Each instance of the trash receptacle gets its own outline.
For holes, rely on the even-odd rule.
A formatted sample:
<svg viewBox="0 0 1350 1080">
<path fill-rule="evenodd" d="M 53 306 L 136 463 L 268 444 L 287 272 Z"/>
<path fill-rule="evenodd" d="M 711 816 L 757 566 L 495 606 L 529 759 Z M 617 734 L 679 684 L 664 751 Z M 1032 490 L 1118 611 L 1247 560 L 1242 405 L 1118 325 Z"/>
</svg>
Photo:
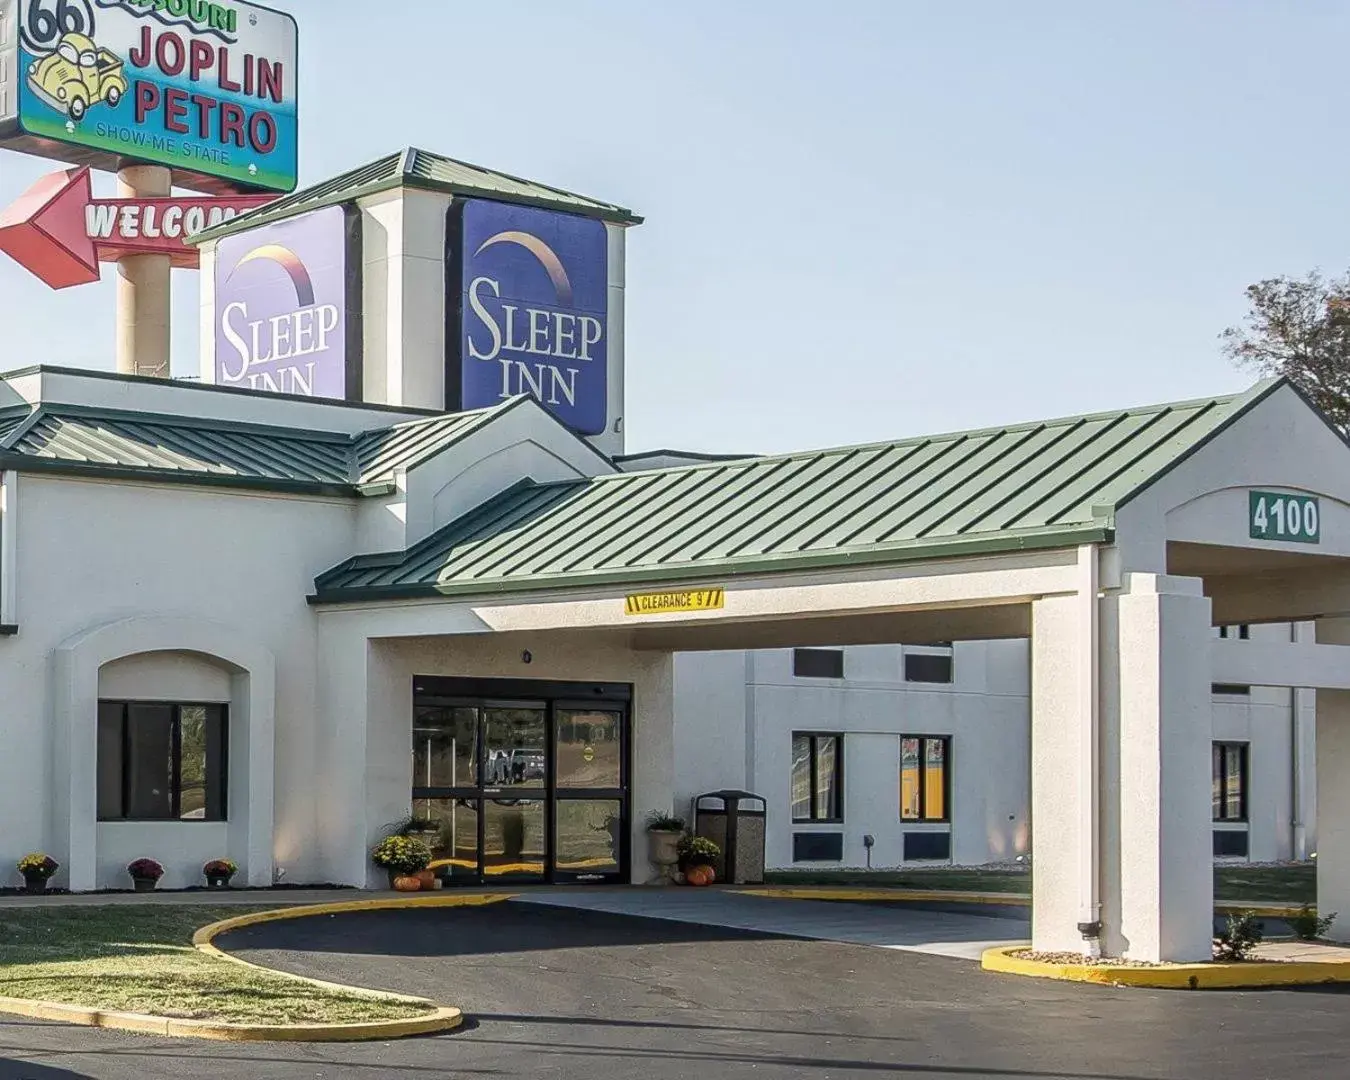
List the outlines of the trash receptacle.
<svg viewBox="0 0 1350 1080">
<path fill-rule="evenodd" d="M 694 830 L 696 834 L 711 840 L 718 845 L 722 853 L 714 867 L 717 882 L 732 884 L 763 884 L 765 859 L 766 800 L 762 797 L 742 790 L 723 790 L 697 796 L 694 801 Z"/>
</svg>

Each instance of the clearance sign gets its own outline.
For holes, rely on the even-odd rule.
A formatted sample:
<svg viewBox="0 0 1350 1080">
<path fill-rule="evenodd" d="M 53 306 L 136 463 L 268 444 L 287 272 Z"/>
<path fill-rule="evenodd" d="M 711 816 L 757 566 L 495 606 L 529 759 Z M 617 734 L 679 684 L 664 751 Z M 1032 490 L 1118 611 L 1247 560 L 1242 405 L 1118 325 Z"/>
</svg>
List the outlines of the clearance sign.
<svg viewBox="0 0 1350 1080">
<path fill-rule="evenodd" d="M 209 0 L 0 0 L 0 142 L 20 150 L 113 172 L 125 160 L 168 166 L 180 186 L 215 192 L 294 190 L 297 176 L 297 26 L 292 16 L 250 3 Z"/>
<path fill-rule="evenodd" d="M 719 610 L 725 608 L 725 590 L 721 588 L 703 590 L 627 595 L 625 602 L 626 614 L 632 616 L 653 615 L 692 611 Z"/>
</svg>

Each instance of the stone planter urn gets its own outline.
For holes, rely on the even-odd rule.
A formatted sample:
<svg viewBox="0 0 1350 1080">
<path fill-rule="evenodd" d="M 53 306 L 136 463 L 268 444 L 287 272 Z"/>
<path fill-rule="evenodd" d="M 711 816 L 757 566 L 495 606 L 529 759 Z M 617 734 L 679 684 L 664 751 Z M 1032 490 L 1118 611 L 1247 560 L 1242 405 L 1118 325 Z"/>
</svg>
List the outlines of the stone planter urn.
<svg viewBox="0 0 1350 1080">
<path fill-rule="evenodd" d="M 25 888 L 25 892 L 30 895 L 40 895 L 46 893 L 48 880 L 47 876 L 39 874 L 32 874 L 24 876 Z"/>
<path fill-rule="evenodd" d="M 157 878 L 135 877 L 133 879 L 134 891 L 138 893 L 152 892 L 156 890 L 157 882 Z"/>
<path fill-rule="evenodd" d="M 648 830 L 649 846 L 649 861 L 658 868 L 658 874 L 648 883 L 662 885 L 673 884 L 675 880 L 675 868 L 679 860 L 677 849 L 682 833 L 678 831 L 666 830 Z"/>
</svg>

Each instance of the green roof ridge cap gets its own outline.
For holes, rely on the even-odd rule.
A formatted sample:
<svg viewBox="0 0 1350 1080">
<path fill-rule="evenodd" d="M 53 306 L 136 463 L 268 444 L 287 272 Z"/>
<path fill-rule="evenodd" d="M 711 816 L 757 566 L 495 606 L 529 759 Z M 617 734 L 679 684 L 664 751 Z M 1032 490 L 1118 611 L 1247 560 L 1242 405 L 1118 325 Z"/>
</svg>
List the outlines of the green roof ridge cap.
<svg viewBox="0 0 1350 1080">
<path fill-rule="evenodd" d="M 643 218 L 621 205 L 495 169 L 410 146 L 295 191 L 188 238 L 187 242 L 196 246 L 256 227 L 401 187 L 443 192 L 460 197 L 477 197 L 570 213 L 625 225 L 642 224 Z M 479 174 L 483 180 L 481 184 L 426 175 L 441 164 Z M 538 189 L 540 196 L 492 188 L 491 179 L 495 177 L 512 184 Z"/>
</svg>

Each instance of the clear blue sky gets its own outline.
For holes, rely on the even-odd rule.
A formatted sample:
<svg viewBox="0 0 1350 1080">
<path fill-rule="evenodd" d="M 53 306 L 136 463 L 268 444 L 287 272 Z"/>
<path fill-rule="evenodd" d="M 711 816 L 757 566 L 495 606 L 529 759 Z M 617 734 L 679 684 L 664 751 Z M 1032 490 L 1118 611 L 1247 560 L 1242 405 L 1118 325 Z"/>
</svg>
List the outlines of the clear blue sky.
<svg viewBox="0 0 1350 1080">
<path fill-rule="evenodd" d="M 648 217 L 628 238 L 629 446 L 765 451 L 893 437 L 1238 389 L 1252 380 L 1221 357 L 1215 335 L 1243 314 L 1242 288 L 1262 276 L 1350 266 L 1350 147 L 1344 74 L 1350 6 L 1338 1 L 1144 0 L 1122 6 L 1041 0 L 685 3 L 583 0 L 467 4 L 458 0 L 278 0 L 300 20 L 302 183 L 310 183 L 410 144 L 623 203 Z M 113 283 L 53 293 L 0 256 L 0 370 L 40 361 L 112 368 Z M 175 275 L 175 374 L 196 373 L 196 275 Z M 55 165 L 0 152 L 0 205 Z"/>
</svg>

